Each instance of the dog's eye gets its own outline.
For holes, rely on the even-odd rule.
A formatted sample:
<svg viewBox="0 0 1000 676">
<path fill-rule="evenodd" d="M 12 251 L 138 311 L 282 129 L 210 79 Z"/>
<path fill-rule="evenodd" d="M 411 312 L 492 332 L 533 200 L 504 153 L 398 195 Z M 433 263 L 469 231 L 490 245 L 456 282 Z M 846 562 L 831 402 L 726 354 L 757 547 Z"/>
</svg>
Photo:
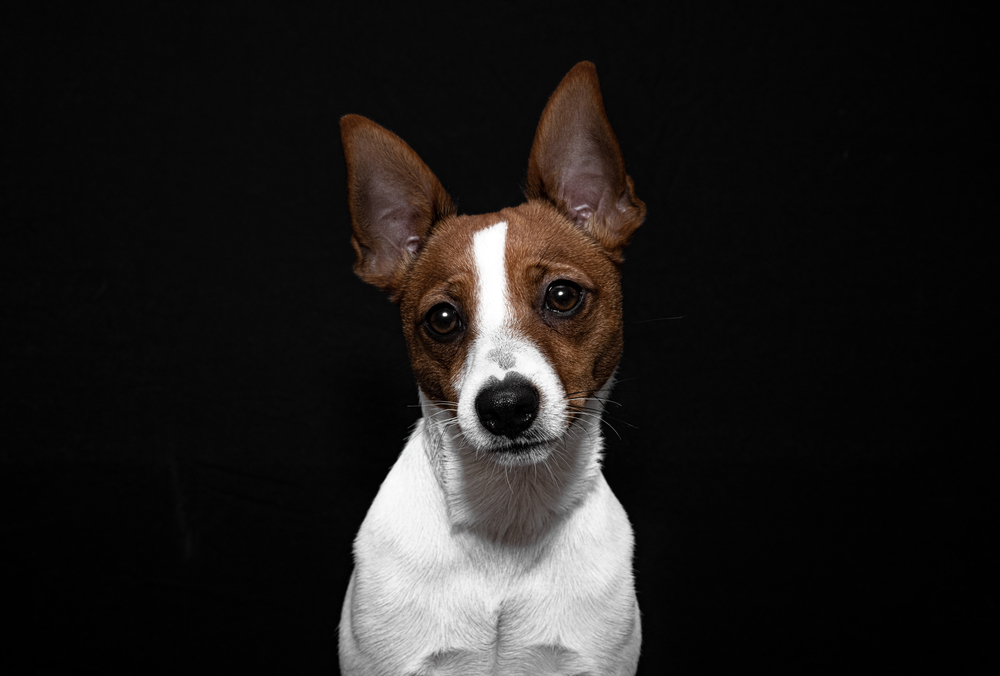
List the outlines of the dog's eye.
<svg viewBox="0 0 1000 676">
<path fill-rule="evenodd" d="M 461 322 L 457 309 L 451 305 L 446 303 L 440 303 L 429 310 L 425 317 L 425 325 L 432 336 L 438 339 L 448 338 L 457 333 L 461 326 Z"/>
<path fill-rule="evenodd" d="M 579 307 L 583 296 L 583 292 L 580 286 L 567 280 L 557 280 L 548 287 L 545 297 L 545 305 L 548 310 L 561 314 L 567 314 L 572 312 Z"/>
</svg>

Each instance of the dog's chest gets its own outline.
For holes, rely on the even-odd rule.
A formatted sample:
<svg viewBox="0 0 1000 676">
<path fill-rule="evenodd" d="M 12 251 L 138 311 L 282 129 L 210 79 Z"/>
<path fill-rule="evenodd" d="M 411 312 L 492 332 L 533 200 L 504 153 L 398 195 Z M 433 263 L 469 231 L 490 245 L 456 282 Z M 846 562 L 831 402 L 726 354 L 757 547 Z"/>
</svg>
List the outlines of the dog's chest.
<svg viewBox="0 0 1000 676">
<path fill-rule="evenodd" d="M 461 674 L 480 673 L 505 674 L 578 673 L 592 669 L 597 665 L 583 657 L 574 640 L 582 627 L 567 624 L 564 618 L 573 613 L 580 617 L 581 607 L 573 608 L 576 600 L 559 597 L 559 586 L 545 580 L 550 574 L 528 574 L 516 579 L 489 576 L 470 571 L 452 577 L 446 584 L 448 591 L 436 588 L 438 602 L 425 610 L 428 616 L 442 613 L 436 617 L 445 620 L 419 656 L 420 667 L 431 674 Z"/>
<path fill-rule="evenodd" d="M 436 482 L 419 449 L 408 448 L 390 473 L 363 526 L 356 545 L 357 565 L 345 605 L 341 637 L 357 652 L 396 669 L 384 673 L 455 674 L 555 674 L 608 673 L 607 664 L 638 636 L 638 619 L 629 566 L 630 530 L 623 511 L 602 479 L 593 494 L 551 538 L 539 547 L 507 548 L 479 543 L 474 535 L 455 533 L 447 527 Z M 589 544 L 603 540 L 607 547 L 594 548 Z"/>
<path fill-rule="evenodd" d="M 404 673 L 435 674 L 559 674 L 602 673 L 603 656 L 628 633 L 635 599 L 608 577 L 598 581 L 575 575 L 560 562 L 541 561 L 536 567 L 523 566 L 524 561 L 512 561 L 507 571 L 494 565 L 484 569 L 478 562 L 455 558 L 432 574 L 416 579 L 404 569 L 384 569 L 370 576 L 359 568 L 353 604 L 356 628 L 361 628 L 368 651 L 379 645 L 396 655 L 385 661 L 397 663 Z M 376 615 L 365 612 L 370 608 L 380 608 Z"/>
</svg>

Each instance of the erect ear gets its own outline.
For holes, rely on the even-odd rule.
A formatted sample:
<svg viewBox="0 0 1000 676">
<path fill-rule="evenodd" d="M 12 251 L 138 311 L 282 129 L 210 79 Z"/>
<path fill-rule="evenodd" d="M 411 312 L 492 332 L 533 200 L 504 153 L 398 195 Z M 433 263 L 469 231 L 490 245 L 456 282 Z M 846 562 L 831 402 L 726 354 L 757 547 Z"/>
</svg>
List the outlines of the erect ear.
<svg viewBox="0 0 1000 676">
<path fill-rule="evenodd" d="M 529 160 L 526 191 L 528 199 L 543 199 L 553 204 L 619 261 L 622 250 L 645 218 L 645 204 L 636 197 L 632 180 L 626 173 L 620 147 L 605 112 L 595 67 L 591 62 L 580 62 L 566 75 L 549 100 L 538 125 Z"/>
<path fill-rule="evenodd" d="M 340 121 L 341 135 L 347 170 L 348 199 L 353 228 L 352 244 L 357 254 L 354 270 L 361 279 L 389 293 L 394 300 L 400 288 L 407 269 L 426 240 L 434 223 L 456 212 L 450 198 L 439 181 L 414 151 L 399 137 L 372 121 L 357 115 L 346 115 Z"/>
</svg>

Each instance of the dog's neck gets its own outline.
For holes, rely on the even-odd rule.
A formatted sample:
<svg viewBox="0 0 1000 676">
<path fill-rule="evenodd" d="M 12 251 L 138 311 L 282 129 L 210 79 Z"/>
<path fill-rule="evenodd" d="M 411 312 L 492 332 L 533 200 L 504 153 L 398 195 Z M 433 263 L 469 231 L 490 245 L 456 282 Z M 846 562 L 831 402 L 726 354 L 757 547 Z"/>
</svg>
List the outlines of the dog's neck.
<svg viewBox="0 0 1000 676">
<path fill-rule="evenodd" d="M 524 547 L 542 542 L 593 490 L 600 474 L 603 451 L 603 440 L 599 427 L 603 407 L 601 403 L 611 386 L 610 382 L 588 401 L 584 412 L 570 426 L 551 455 L 542 462 L 527 465 L 505 466 L 487 452 L 478 452 L 463 439 L 453 412 L 436 406 L 420 391 L 422 418 L 415 433 L 422 436 L 424 448 L 444 497 L 448 518 L 453 529 L 468 532 L 498 545 Z"/>
</svg>

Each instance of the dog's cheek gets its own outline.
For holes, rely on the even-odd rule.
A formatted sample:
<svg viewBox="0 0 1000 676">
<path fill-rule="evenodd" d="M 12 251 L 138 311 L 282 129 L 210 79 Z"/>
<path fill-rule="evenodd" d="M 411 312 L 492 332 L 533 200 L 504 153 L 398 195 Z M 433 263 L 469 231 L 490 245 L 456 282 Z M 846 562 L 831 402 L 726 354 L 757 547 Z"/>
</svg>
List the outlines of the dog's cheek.
<svg viewBox="0 0 1000 676">
<path fill-rule="evenodd" d="M 617 269 L 613 269 L 609 266 L 604 266 L 598 277 L 603 292 L 595 311 L 588 314 L 588 321 L 592 323 L 592 328 L 586 332 L 587 345 L 583 347 L 593 357 L 589 377 L 592 389 L 602 388 L 613 375 L 622 357 L 623 345 L 623 313 L 621 287 Z"/>
<path fill-rule="evenodd" d="M 457 394 L 454 387 L 456 369 L 459 369 L 464 353 L 464 341 L 456 341 L 452 343 L 437 343 L 422 333 L 422 328 L 416 327 L 407 332 L 407 341 L 412 369 L 417 383 L 426 396 L 434 402 L 457 403 Z"/>
<path fill-rule="evenodd" d="M 604 342 L 603 346 L 598 353 L 598 358 L 594 361 L 591 373 L 591 377 L 594 390 L 602 387 L 613 375 L 621 359 L 623 348 L 623 338 L 622 333 L 620 329 L 611 333 Z"/>
<path fill-rule="evenodd" d="M 584 392 L 590 395 L 596 394 L 597 390 L 604 386 L 613 375 L 621 356 L 622 346 L 621 331 L 605 331 L 601 336 L 592 335 L 592 344 L 583 346 L 577 349 L 594 357 L 590 360 L 584 359 L 578 359 L 573 363 L 575 367 L 573 376 L 574 382 L 572 392 Z M 585 402 L 581 400 L 575 403 L 582 406 Z"/>
<path fill-rule="evenodd" d="M 552 363 L 570 399 L 568 405 L 574 408 L 581 408 L 586 402 L 582 397 L 593 395 L 612 377 L 622 354 L 622 337 L 620 304 L 605 296 L 600 304 L 592 309 L 571 330 L 547 331 L 544 340 L 546 353 L 551 355 Z"/>
</svg>

